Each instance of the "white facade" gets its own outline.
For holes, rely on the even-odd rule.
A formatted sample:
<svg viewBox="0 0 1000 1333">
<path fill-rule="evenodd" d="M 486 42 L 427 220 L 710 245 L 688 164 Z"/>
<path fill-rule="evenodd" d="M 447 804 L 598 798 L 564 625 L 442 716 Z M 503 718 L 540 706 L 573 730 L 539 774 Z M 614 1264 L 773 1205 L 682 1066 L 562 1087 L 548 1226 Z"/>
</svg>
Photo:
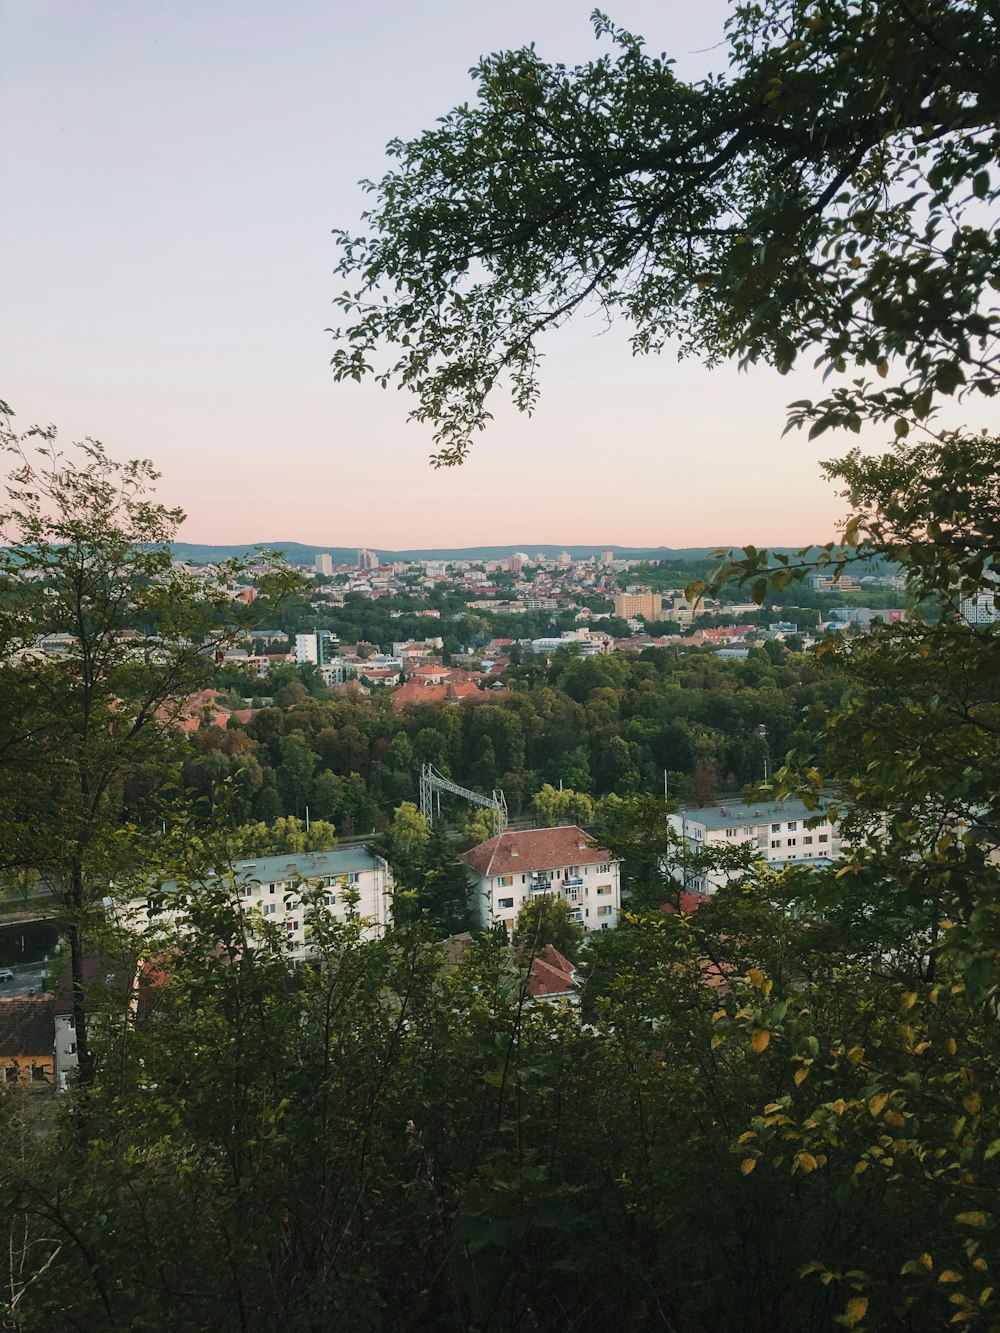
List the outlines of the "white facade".
<svg viewBox="0 0 1000 1333">
<path fill-rule="evenodd" d="M 756 858 L 772 865 L 815 862 L 833 859 L 839 856 L 842 844 L 836 825 L 822 809 L 810 811 L 801 800 L 753 804 L 737 803 L 697 809 L 686 809 L 668 816 L 668 821 L 679 842 L 679 848 L 672 848 L 666 859 L 668 869 L 684 874 L 684 853 L 708 849 L 749 848 Z M 709 870 L 698 868 L 685 875 L 685 886 L 696 891 L 712 892 L 728 881 L 732 873 L 722 869 Z"/>
<path fill-rule="evenodd" d="M 573 919 L 589 933 L 615 928 L 621 912 L 620 865 L 608 852 L 598 847 L 588 835 L 574 825 L 556 828 L 503 833 L 461 856 L 475 877 L 476 899 L 480 908 L 480 924 L 485 927 L 501 921 L 511 933 L 523 903 L 544 894 L 552 894 L 568 904 Z"/>
<path fill-rule="evenodd" d="M 319 659 L 317 638 L 315 632 L 299 633 L 295 635 L 295 658 L 296 664 L 301 665 L 308 663 L 317 664 Z"/>
<path fill-rule="evenodd" d="M 304 960 L 310 957 L 302 890 L 305 885 L 323 890 L 323 906 L 333 921 L 364 918 L 370 923 L 368 934 L 380 934 L 390 922 L 392 881 L 388 863 L 359 847 L 271 856 L 235 862 L 234 878 L 244 910 L 255 911 L 272 925 L 286 928 L 292 960 Z M 156 925 L 157 921 L 175 922 L 181 914 L 169 908 L 169 894 L 174 885 L 166 884 L 167 901 L 163 912 L 151 915 L 148 899 L 138 899 L 128 904 L 128 912 L 136 926 Z"/>
<path fill-rule="evenodd" d="M 327 553 L 317 553 L 314 564 L 315 572 L 320 575 L 328 577 L 332 575 L 333 567 L 332 556 Z"/>
</svg>

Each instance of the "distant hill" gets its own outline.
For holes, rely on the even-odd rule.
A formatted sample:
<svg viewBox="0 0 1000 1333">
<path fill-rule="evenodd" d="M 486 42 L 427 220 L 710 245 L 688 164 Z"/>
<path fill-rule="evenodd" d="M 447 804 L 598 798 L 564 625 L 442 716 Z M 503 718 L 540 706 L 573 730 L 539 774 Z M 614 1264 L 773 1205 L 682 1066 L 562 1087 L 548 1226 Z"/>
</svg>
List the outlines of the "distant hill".
<svg viewBox="0 0 1000 1333">
<path fill-rule="evenodd" d="M 521 550 L 533 557 L 540 553 L 546 558 L 555 559 L 565 550 L 574 559 L 585 559 L 611 549 L 616 559 L 687 560 L 704 559 L 720 548 L 716 546 L 681 548 L 658 547 L 648 548 L 617 546 L 612 543 L 583 545 L 523 544 L 517 544 L 454 548 L 441 547 L 399 550 L 371 547 L 384 562 L 431 559 L 458 560 L 501 559 Z M 270 541 L 245 545 L 214 545 L 173 542 L 173 552 L 177 559 L 192 563 L 209 563 L 229 558 L 251 556 L 258 545 L 283 552 L 291 564 L 312 566 L 318 553 L 330 554 L 334 564 L 356 564 L 358 548 L 307 545 L 297 542 Z M 773 550 L 790 551 L 797 548 L 774 547 Z"/>
</svg>

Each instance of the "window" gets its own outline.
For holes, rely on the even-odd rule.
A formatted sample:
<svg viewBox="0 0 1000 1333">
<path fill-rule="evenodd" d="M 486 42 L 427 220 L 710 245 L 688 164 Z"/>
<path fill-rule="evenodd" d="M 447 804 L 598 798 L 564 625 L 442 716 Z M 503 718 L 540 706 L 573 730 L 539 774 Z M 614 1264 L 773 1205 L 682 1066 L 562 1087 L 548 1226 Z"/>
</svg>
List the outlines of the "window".
<svg viewBox="0 0 1000 1333">
<path fill-rule="evenodd" d="M 513 883 L 513 875 L 503 875 L 498 877 L 497 883 L 499 887 L 510 887 Z"/>
<path fill-rule="evenodd" d="M 787 829 L 790 831 L 797 831 L 797 821 L 789 821 L 787 824 Z"/>
<path fill-rule="evenodd" d="M 33 1064 L 31 1070 L 31 1080 L 34 1082 L 43 1082 L 47 1081 L 46 1071 L 42 1066 Z"/>
<path fill-rule="evenodd" d="M 770 845 L 771 849 L 776 849 L 780 848 L 780 840 L 771 840 Z"/>
<path fill-rule="evenodd" d="M 597 907 L 597 913 L 598 917 L 611 916 L 613 908 L 609 905 L 605 905 Z"/>
<path fill-rule="evenodd" d="M 610 873 L 611 869 L 611 863 L 604 863 L 597 866 L 597 873 L 602 874 Z"/>
<path fill-rule="evenodd" d="M 275 914 L 277 910 L 277 905 L 274 903 L 265 903 L 262 907 L 263 914 L 268 915 Z"/>
<path fill-rule="evenodd" d="M 575 878 L 580 876 L 580 868 L 577 866 L 572 866 L 567 869 L 566 873 L 567 877 Z"/>
<path fill-rule="evenodd" d="M 274 895 L 276 890 L 276 886 L 273 882 L 267 886 L 268 888 L 268 892 L 270 895 Z"/>
<path fill-rule="evenodd" d="M 329 894 L 324 895 L 324 903 L 325 907 L 330 908 L 334 907 L 336 904 L 336 899 L 335 895 Z"/>
<path fill-rule="evenodd" d="M 771 833 L 777 833 L 781 831 L 781 827 L 780 823 L 771 825 Z"/>
<path fill-rule="evenodd" d="M 738 834 L 738 828 L 726 828 L 725 831 L 725 835 L 730 838 L 735 838 Z"/>
<path fill-rule="evenodd" d="M 598 896 L 606 896 L 611 894 L 611 884 L 603 885 L 598 886 L 596 891 Z"/>
<path fill-rule="evenodd" d="M 813 837 L 811 835 L 807 835 L 803 837 L 803 845 L 812 845 L 813 841 Z"/>
<path fill-rule="evenodd" d="M 291 934 L 299 929 L 299 922 L 296 920 L 289 920 L 285 922 L 287 933 Z"/>
<path fill-rule="evenodd" d="M 498 899 L 498 909 L 509 909 L 513 908 L 514 900 L 512 897 Z"/>
<path fill-rule="evenodd" d="M 828 835 L 824 834 L 819 834 L 817 841 L 820 843 L 828 843 Z"/>
<path fill-rule="evenodd" d="M 360 880 L 360 873 L 350 873 L 347 877 L 348 885 L 357 885 Z"/>
<path fill-rule="evenodd" d="M 17 1083 L 19 1075 L 19 1070 L 16 1064 L 5 1068 L 4 1073 L 5 1083 Z"/>
<path fill-rule="evenodd" d="M 797 840 L 796 838 L 788 838 L 787 841 L 787 845 L 790 847 L 796 846 Z"/>
</svg>

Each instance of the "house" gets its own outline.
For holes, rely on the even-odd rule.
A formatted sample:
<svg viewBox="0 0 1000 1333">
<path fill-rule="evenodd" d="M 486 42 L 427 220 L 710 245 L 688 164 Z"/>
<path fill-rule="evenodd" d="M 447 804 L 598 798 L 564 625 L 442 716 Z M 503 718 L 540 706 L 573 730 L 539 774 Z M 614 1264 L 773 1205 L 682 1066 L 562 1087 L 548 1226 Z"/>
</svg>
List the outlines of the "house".
<svg viewBox="0 0 1000 1333">
<path fill-rule="evenodd" d="M 484 927 L 502 921 L 510 934 L 522 904 L 541 893 L 554 894 L 569 904 L 573 918 L 589 932 L 616 927 L 621 907 L 620 863 L 579 827 L 567 825 L 553 828 L 504 832 L 471 849 L 460 857 L 476 878 L 474 898 L 479 906 L 480 923 Z"/>
<path fill-rule="evenodd" d="M 531 998 L 544 1003 L 578 1005 L 580 998 L 580 985 L 574 965 L 551 945 L 547 945 L 542 951 L 531 959 L 527 990 Z"/>
<path fill-rule="evenodd" d="M 392 879 L 387 862 L 360 847 L 266 856 L 234 862 L 233 881 L 245 910 L 255 910 L 270 923 L 286 929 L 291 959 L 304 962 L 310 955 L 306 929 L 308 919 L 301 893 L 302 884 L 318 885 L 323 891 L 323 905 L 334 921 L 363 918 L 370 922 L 369 933 L 380 934 L 389 922 Z M 148 899 L 137 899 L 128 904 L 128 912 L 137 927 L 176 920 L 179 914 L 169 907 L 169 895 L 177 886 L 171 882 L 164 885 L 165 909 L 153 912 Z"/>
<path fill-rule="evenodd" d="M 826 864 L 840 854 L 841 838 L 828 806 L 810 809 L 801 800 L 764 802 L 735 802 L 704 808 L 687 808 L 667 817 L 678 844 L 667 854 L 667 869 L 684 879 L 685 886 L 695 892 L 714 891 L 727 882 L 733 871 L 699 868 L 690 873 L 685 872 L 684 854 L 705 850 L 731 848 L 749 848 L 757 859 L 774 866 L 796 863 Z"/>
<path fill-rule="evenodd" d="M 55 1059 L 55 998 L 49 995 L 27 998 L 0 999 L 0 1081 L 5 1088 L 20 1087 L 34 1090 L 55 1088 L 56 1082 Z"/>
</svg>

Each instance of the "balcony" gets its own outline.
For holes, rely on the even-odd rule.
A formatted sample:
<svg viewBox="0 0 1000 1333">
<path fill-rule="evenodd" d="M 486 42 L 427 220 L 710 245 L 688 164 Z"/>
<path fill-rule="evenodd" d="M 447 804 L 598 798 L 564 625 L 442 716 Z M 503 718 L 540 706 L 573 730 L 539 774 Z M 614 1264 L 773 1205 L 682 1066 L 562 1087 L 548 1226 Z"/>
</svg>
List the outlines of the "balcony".
<svg viewBox="0 0 1000 1333">
<path fill-rule="evenodd" d="M 531 890 L 538 892 L 545 892 L 552 890 L 552 883 L 547 875 L 536 874 L 532 874 L 529 881 L 529 886 Z"/>
<path fill-rule="evenodd" d="M 572 877 L 567 877 L 563 882 L 564 886 L 572 888 L 582 887 L 583 883 L 582 877 L 576 876 Z"/>
</svg>

